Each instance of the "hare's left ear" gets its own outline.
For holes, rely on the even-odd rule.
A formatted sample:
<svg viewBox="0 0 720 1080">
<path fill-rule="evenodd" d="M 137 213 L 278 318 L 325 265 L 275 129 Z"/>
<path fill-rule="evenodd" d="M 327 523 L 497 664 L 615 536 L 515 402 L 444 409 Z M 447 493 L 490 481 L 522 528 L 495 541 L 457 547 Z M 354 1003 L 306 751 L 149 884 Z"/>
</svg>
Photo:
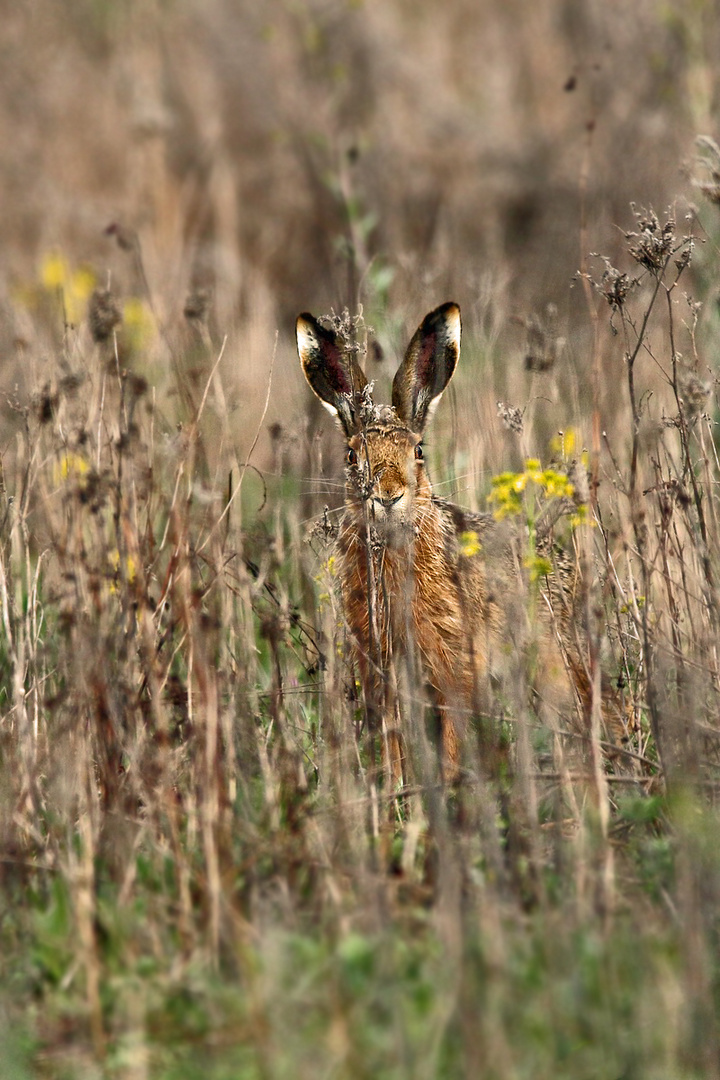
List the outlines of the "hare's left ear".
<svg viewBox="0 0 720 1080">
<path fill-rule="evenodd" d="M 314 392 L 329 411 L 337 418 L 348 439 L 359 429 L 358 400 L 367 382 L 365 375 L 357 361 L 334 331 L 324 328 L 312 315 L 305 313 L 297 317 L 296 332 L 298 352 L 306 379 Z"/>
<path fill-rule="evenodd" d="M 455 370 L 459 358 L 461 338 L 461 319 L 459 306 L 449 301 L 429 313 L 415 333 L 393 381 L 392 402 L 401 421 L 417 434 L 422 434 Z"/>
</svg>

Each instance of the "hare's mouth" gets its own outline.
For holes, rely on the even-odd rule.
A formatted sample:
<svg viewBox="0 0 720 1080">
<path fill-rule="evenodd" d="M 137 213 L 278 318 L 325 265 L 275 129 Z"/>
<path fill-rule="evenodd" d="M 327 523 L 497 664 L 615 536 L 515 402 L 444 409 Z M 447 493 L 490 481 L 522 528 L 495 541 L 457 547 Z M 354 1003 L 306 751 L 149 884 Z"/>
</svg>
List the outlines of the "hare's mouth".
<svg viewBox="0 0 720 1080">
<path fill-rule="evenodd" d="M 414 535 L 412 520 L 407 515 L 407 500 L 403 494 L 395 497 L 387 498 L 374 497 L 368 500 L 367 504 L 371 521 L 377 535 L 388 547 L 402 547 L 410 543 Z"/>
</svg>

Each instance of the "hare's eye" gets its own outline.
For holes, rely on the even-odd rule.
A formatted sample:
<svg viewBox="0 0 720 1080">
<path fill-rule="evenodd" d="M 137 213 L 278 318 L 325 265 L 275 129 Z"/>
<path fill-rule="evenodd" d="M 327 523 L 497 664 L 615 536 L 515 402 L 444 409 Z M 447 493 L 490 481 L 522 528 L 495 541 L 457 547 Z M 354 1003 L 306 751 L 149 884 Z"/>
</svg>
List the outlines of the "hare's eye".
<svg viewBox="0 0 720 1080">
<path fill-rule="evenodd" d="M 416 460 L 422 461 L 424 458 L 422 444 L 418 444 L 415 448 L 414 456 Z"/>
<path fill-rule="evenodd" d="M 347 462 L 350 466 L 357 464 L 357 454 L 355 450 L 350 447 L 347 452 L 346 458 Z"/>
</svg>

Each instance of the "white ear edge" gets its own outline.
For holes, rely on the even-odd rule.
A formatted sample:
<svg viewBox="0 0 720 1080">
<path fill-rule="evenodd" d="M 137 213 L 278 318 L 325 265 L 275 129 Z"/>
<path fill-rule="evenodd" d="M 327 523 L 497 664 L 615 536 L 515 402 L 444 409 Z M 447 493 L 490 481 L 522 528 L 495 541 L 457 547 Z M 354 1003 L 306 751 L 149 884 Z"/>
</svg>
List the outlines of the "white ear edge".
<svg viewBox="0 0 720 1080">
<path fill-rule="evenodd" d="M 306 351 L 316 348 L 318 344 L 318 340 L 312 326 L 304 319 L 298 318 L 296 326 L 296 332 L 298 349 L 301 356 Z"/>
<path fill-rule="evenodd" d="M 441 391 L 438 395 L 429 402 L 426 412 L 424 426 L 427 426 L 431 422 L 440 402 L 441 398 L 443 397 L 444 391 Z"/>
<path fill-rule="evenodd" d="M 461 342 L 461 316 L 460 309 L 457 305 L 453 305 L 452 309 L 446 314 L 446 324 L 449 338 L 451 339 L 459 354 Z"/>
<path fill-rule="evenodd" d="M 336 421 L 340 421 L 340 417 L 338 411 L 335 407 L 324 400 L 320 398 L 318 398 L 321 404 L 327 411 Z"/>
</svg>

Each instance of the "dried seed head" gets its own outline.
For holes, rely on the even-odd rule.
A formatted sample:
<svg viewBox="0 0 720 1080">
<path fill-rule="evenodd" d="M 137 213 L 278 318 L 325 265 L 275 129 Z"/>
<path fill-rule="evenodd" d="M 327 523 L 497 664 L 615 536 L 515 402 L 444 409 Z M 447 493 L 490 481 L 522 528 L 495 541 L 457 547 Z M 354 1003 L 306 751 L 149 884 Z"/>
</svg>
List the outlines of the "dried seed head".
<svg viewBox="0 0 720 1080">
<path fill-rule="evenodd" d="M 351 315 L 347 306 L 339 315 L 331 308 L 329 315 L 319 317 L 320 321 L 329 323 L 336 335 L 341 339 L 343 347 L 348 355 L 365 356 L 367 337 L 375 333 L 373 328 L 365 324 L 362 305 L 358 305 L 358 311 L 357 315 Z M 364 336 L 364 341 L 356 341 L 358 333 Z"/>
<path fill-rule="evenodd" d="M 84 383 L 87 375 L 81 371 L 63 376 L 58 383 L 58 396 L 75 397 L 79 389 Z"/>
<path fill-rule="evenodd" d="M 720 180 L 716 182 L 700 181 L 694 180 L 693 183 L 710 202 L 716 205 L 720 205 Z"/>
<path fill-rule="evenodd" d="M 498 400 L 497 405 L 498 414 L 505 428 L 518 434 L 523 434 L 523 410 Z"/>
<path fill-rule="evenodd" d="M 656 494 L 661 517 L 661 524 L 663 528 L 667 529 L 673 514 L 674 507 L 678 505 L 684 510 L 688 509 L 692 501 L 686 489 L 675 477 L 661 483 L 656 487 L 644 490 L 643 494 L 648 496 L 652 491 Z"/>
<path fill-rule="evenodd" d="M 105 228 L 104 233 L 106 235 L 115 237 L 118 246 L 124 251 L 132 251 L 137 249 L 138 245 L 137 237 L 134 231 L 116 222 L 113 222 Z"/>
<path fill-rule="evenodd" d="M 359 413 L 362 423 L 367 426 L 398 423 L 394 407 L 382 404 L 376 405 L 372 398 L 375 382 L 370 382 L 365 385 L 361 391 L 359 403 Z"/>
<path fill-rule="evenodd" d="M 98 288 L 94 290 L 90 297 L 88 309 L 88 321 L 93 340 L 97 343 L 105 342 L 109 338 L 113 331 L 122 321 L 121 313 L 110 290 Z"/>
<path fill-rule="evenodd" d="M 124 370 L 122 374 L 124 391 L 128 398 L 133 399 L 138 399 L 145 395 L 149 389 L 149 385 L 147 381 L 144 377 L 129 370 Z"/>
<path fill-rule="evenodd" d="M 546 317 L 543 321 L 538 315 L 532 314 L 525 318 L 519 316 L 516 320 L 525 327 L 527 334 L 525 365 L 526 370 L 536 372 L 545 372 L 553 368 L 557 359 L 559 349 L 564 342 L 557 334 L 557 307 L 553 304 L 548 304 L 546 310 Z"/>
<path fill-rule="evenodd" d="M 50 382 L 46 382 L 39 390 L 34 393 L 31 399 L 31 409 L 38 422 L 43 425 L 51 422 L 56 409 L 59 403 L 59 395 L 57 389 L 50 384 Z"/>
<path fill-rule="evenodd" d="M 680 397 L 688 415 L 692 417 L 698 416 L 703 410 L 711 391 L 710 385 L 702 381 L 697 374 L 690 369 L 678 366 L 678 386 Z"/>
<path fill-rule="evenodd" d="M 612 309 L 616 311 L 621 310 L 632 287 L 636 282 L 625 273 L 621 272 L 605 259 L 606 267 L 601 278 L 600 290 Z"/>
<path fill-rule="evenodd" d="M 375 339 L 371 342 L 370 351 L 370 358 L 374 363 L 381 364 L 385 359 L 384 351 L 380 343 Z"/>
<path fill-rule="evenodd" d="M 638 232 L 630 231 L 625 233 L 630 255 L 641 265 L 652 272 L 662 271 L 672 253 L 675 240 L 676 221 L 669 216 L 662 227 L 654 210 L 640 212 L 633 210 L 636 216 Z"/>
<path fill-rule="evenodd" d="M 338 535 L 338 525 L 330 520 L 330 508 L 326 505 L 324 508 L 322 519 L 315 522 L 311 532 L 311 538 L 317 538 L 321 540 L 326 544 L 334 543 Z"/>
<path fill-rule="evenodd" d="M 696 143 L 701 153 L 696 160 L 698 165 L 707 173 L 709 178 L 703 181 L 692 177 L 692 184 L 713 204 L 720 205 L 720 146 L 711 136 L 701 135 L 696 138 Z"/>
<path fill-rule="evenodd" d="M 183 311 L 184 317 L 189 321 L 196 321 L 207 325 L 210 310 L 212 297 L 211 290 L 207 288 L 196 288 L 191 291 L 187 297 Z"/>
</svg>

